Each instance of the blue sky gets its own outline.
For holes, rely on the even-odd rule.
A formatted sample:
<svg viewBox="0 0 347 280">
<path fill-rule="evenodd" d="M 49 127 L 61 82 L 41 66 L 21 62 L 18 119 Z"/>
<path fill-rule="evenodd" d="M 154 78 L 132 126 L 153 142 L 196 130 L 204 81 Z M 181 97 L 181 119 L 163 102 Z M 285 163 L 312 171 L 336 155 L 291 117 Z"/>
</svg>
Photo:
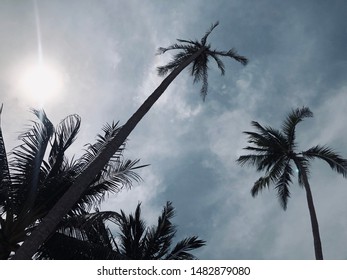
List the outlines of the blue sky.
<svg viewBox="0 0 347 280">
<path fill-rule="evenodd" d="M 218 49 L 227 50 L 233 47 L 241 54 L 249 58 L 250 63 L 245 67 L 233 61 L 225 61 L 226 76 L 220 76 L 216 65 L 210 64 L 209 81 L 209 93 L 204 103 L 199 95 L 200 85 L 193 85 L 191 77 L 186 71 L 179 76 L 130 136 L 125 156 L 131 158 L 141 158 L 141 162 L 151 164 L 140 172 L 143 182 L 106 200 L 102 209 L 133 211 L 140 200 L 148 224 L 154 223 L 167 199 L 172 201 L 177 213 L 174 221 L 178 226 L 178 239 L 195 234 L 207 241 L 207 246 L 195 252 L 200 259 L 313 259 L 314 255 L 310 221 L 304 192 L 294 180 L 287 211 L 282 211 L 274 190 L 265 191 L 255 199 L 251 197 L 250 190 L 255 180 L 262 176 L 252 168 L 238 166 L 235 161 L 242 154 L 247 140 L 242 131 L 251 130 L 250 122 L 254 120 L 277 128 L 292 108 L 308 106 L 315 116 L 301 123 L 297 131 L 298 147 L 304 150 L 317 144 L 327 144 L 347 158 L 346 114 L 347 102 L 347 29 L 346 18 L 347 2 L 340 0 L 327 1 L 319 0 L 282 1 L 268 0 L 250 1 L 240 0 L 218 1 L 37 1 L 36 17 L 34 1 L 4 1 L 0 3 L 0 35 L 3 42 L 0 47 L 0 99 L 4 104 L 2 127 L 8 149 L 18 144 L 17 137 L 33 117 L 28 108 L 42 106 L 53 123 L 57 123 L 68 114 L 77 113 L 82 117 L 81 132 L 69 153 L 80 155 L 84 144 L 92 142 L 106 122 L 119 121 L 123 124 L 163 79 L 156 74 L 156 67 L 165 64 L 171 57 L 170 53 L 160 56 L 155 55 L 158 47 L 171 45 L 177 38 L 200 39 L 211 24 L 219 20 L 220 24 L 208 39 Z M 324 256 L 328 259 L 347 259 L 347 189 L 346 180 L 329 169 L 325 163 L 313 162 L 310 180 L 321 232 Z M 60 76 L 60 91 L 43 102 L 17 86 L 24 69 L 38 60 L 38 21 L 43 60 L 51 65 Z"/>
</svg>

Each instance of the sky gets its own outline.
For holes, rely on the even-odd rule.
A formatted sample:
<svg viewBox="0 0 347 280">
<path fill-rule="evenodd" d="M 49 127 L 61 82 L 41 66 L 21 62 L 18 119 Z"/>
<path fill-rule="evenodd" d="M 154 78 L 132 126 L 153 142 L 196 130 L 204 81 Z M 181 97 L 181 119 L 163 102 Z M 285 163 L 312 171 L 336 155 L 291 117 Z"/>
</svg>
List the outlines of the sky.
<svg viewBox="0 0 347 280">
<path fill-rule="evenodd" d="M 300 151 L 319 144 L 332 147 L 345 158 L 347 157 L 347 124 L 345 120 L 347 104 L 347 44 L 346 1 L 303 0 L 283 1 L 270 0 L 166 1 L 74 0 L 22 1 L 0 0 L 0 101 L 5 105 L 0 119 L 8 151 L 19 143 L 18 135 L 35 116 L 28 111 L 31 107 L 44 109 L 51 121 L 55 124 L 70 114 L 80 114 L 82 123 L 78 138 L 69 151 L 70 155 L 81 155 L 85 143 L 93 143 L 104 124 L 116 121 L 124 123 L 159 84 L 163 78 L 157 75 L 155 68 L 168 62 L 174 53 L 156 54 L 157 48 L 171 45 L 177 38 L 199 40 L 215 21 L 221 22 L 208 39 L 213 47 L 222 50 L 234 48 L 249 59 L 249 64 L 245 67 L 232 60 L 224 60 L 227 72 L 222 77 L 213 63 L 209 65 L 209 91 L 205 102 L 199 97 L 200 85 L 194 83 L 186 70 L 180 74 L 129 137 L 125 157 L 133 159 L 141 158 L 141 163 L 150 165 L 139 172 L 144 181 L 134 184 L 133 188 L 108 197 L 101 208 L 107 210 L 133 212 L 138 202 L 142 202 L 142 212 L 149 225 L 154 224 L 167 200 L 171 201 L 176 210 L 177 240 L 196 234 L 208 244 L 193 253 L 201 259 L 314 259 L 313 241 L 305 193 L 294 178 L 287 210 L 283 212 L 272 186 L 253 199 L 250 193 L 253 183 L 263 174 L 250 167 L 241 167 L 235 162 L 239 156 L 246 153 L 247 137 L 241 132 L 252 130 L 251 121 L 278 128 L 291 109 L 308 105 L 315 116 L 300 123 L 296 132 Z M 319 223 L 324 257 L 328 259 L 347 259 L 347 181 L 324 162 L 314 161 L 311 167 L 310 180 Z M 47 94 L 39 97 L 30 91 L 33 69 L 39 60 L 49 68 L 44 89 Z"/>
</svg>

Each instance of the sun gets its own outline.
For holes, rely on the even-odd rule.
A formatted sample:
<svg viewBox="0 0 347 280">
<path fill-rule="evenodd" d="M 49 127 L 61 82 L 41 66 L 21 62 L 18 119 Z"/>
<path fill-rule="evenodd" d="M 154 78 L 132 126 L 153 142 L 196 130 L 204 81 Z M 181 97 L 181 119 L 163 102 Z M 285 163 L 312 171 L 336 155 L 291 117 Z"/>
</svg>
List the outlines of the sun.
<svg viewBox="0 0 347 280">
<path fill-rule="evenodd" d="M 18 77 L 19 79 L 18 83 L 19 89 L 24 96 L 33 102 L 38 104 L 42 106 L 47 102 L 56 98 L 59 94 L 62 89 L 63 83 L 62 75 L 60 73 L 56 68 L 48 64 L 42 63 L 35 63 L 37 64 L 26 65 L 25 67 L 21 67 L 21 70 Z"/>
</svg>

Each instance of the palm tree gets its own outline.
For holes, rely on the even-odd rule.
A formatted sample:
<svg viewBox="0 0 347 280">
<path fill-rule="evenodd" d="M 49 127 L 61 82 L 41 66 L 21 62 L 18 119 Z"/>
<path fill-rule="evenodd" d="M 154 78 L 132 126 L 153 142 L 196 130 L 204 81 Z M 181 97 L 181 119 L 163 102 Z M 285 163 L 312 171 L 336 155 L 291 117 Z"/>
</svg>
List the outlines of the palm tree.
<svg viewBox="0 0 347 280">
<path fill-rule="evenodd" d="M 83 156 L 79 159 L 69 161 L 64 154 L 76 138 L 80 125 L 80 118 L 76 115 L 71 115 L 62 120 L 55 129 L 53 125 L 46 115 L 44 111 L 32 110 L 39 120 L 30 129 L 19 136 L 23 143 L 14 148 L 8 158 L 0 125 L 0 255 L 0 259 L 7 259 L 19 246 L 37 225 L 72 184 L 78 175 L 90 161 L 94 160 L 100 150 L 119 129 L 118 124 L 105 125 L 104 130 L 104 135 L 99 135 L 95 144 L 88 145 Z M 66 218 L 79 213 L 84 213 L 92 207 L 98 206 L 108 192 L 117 192 L 122 188 L 131 186 L 133 180 L 140 180 L 139 176 L 135 173 L 136 169 L 142 167 L 138 165 L 138 161 L 124 160 L 122 155 L 124 148 L 124 144 L 100 172 L 95 176 L 79 199 L 65 216 Z"/>
<path fill-rule="evenodd" d="M 205 245 L 205 241 L 201 240 L 196 236 L 186 238 L 180 241 L 171 249 L 170 248 L 174 237 L 176 233 L 176 227 L 170 221 L 174 215 L 174 209 L 171 202 L 167 202 L 158 221 L 158 226 L 146 227 L 145 221 L 141 217 L 141 204 L 139 203 L 134 214 L 127 215 L 122 211 L 118 213 L 110 211 L 80 215 L 68 218 L 64 223 L 64 227 L 53 235 L 40 249 L 37 258 L 42 259 L 111 259 L 156 260 L 162 259 L 169 260 L 191 260 L 197 258 L 188 251 L 199 248 Z M 106 221 L 117 224 L 120 230 L 119 237 L 113 235 L 109 227 L 105 225 Z M 66 249 L 68 245 L 69 250 Z"/>
<path fill-rule="evenodd" d="M 63 217 L 75 203 L 79 198 L 89 183 L 104 166 L 123 143 L 137 125 L 182 70 L 192 63 L 191 70 L 195 82 L 202 80 L 203 85 L 201 91 L 204 100 L 207 92 L 207 73 L 209 58 L 212 57 L 216 62 L 218 67 L 224 75 L 224 66 L 219 57 L 229 57 L 246 66 L 248 60 L 243 56 L 238 55 L 234 48 L 227 51 L 223 51 L 213 50 L 207 42 L 207 38 L 213 30 L 218 25 L 218 21 L 207 31 L 200 41 L 182 40 L 178 40 L 180 44 L 175 44 L 166 48 L 159 48 L 159 53 L 164 53 L 170 50 L 180 50 L 180 52 L 174 56 L 174 60 L 169 63 L 165 66 L 158 68 L 159 75 L 163 75 L 169 72 L 170 73 L 162 82 L 158 87 L 129 119 L 118 133 L 100 153 L 95 160 L 90 163 L 81 173 L 69 190 L 53 208 L 33 233 L 26 240 L 19 250 L 16 252 L 15 259 L 30 259 L 40 246 L 56 227 Z"/>
<path fill-rule="evenodd" d="M 305 151 L 300 152 L 296 151 L 297 145 L 295 141 L 295 129 L 297 124 L 301 122 L 304 118 L 313 117 L 313 113 L 306 107 L 291 110 L 291 112 L 283 123 L 281 131 L 270 127 L 261 126 L 258 122 L 253 121 L 252 125 L 258 132 L 243 132 L 248 135 L 248 143 L 254 146 L 247 146 L 245 149 L 254 153 L 252 154 L 240 156 L 237 161 L 242 166 L 247 163 L 257 168 L 257 171 L 265 171 L 265 176 L 259 178 L 254 184 L 251 190 L 253 198 L 261 191 L 272 183 L 275 185 L 279 200 L 283 209 L 286 210 L 288 201 L 290 194 L 289 187 L 294 173 L 292 165 L 294 164 L 298 172 L 298 183 L 305 188 L 311 223 L 314 242 L 315 255 L 316 259 L 323 259 L 322 249 L 319 228 L 311 191 L 308 179 L 309 171 L 309 163 L 311 159 L 317 158 L 326 161 L 332 169 L 346 177 L 347 175 L 347 160 L 344 159 L 330 148 L 326 146 L 317 145 Z"/>
</svg>

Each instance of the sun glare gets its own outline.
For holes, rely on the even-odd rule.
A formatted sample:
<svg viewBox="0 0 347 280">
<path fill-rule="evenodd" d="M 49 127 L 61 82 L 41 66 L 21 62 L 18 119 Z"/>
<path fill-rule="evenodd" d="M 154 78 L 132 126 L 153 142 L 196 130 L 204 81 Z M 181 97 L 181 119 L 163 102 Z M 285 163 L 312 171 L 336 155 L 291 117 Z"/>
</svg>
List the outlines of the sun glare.
<svg viewBox="0 0 347 280">
<path fill-rule="evenodd" d="M 31 100 L 32 102 L 37 103 L 42 106 L 47 102 L 57 97 L 62 89 L 63 81 L 60 73 L 53 67 L 47 64 L 39 63 L 31 65 L 24 67 L 19 75 L 19 79 L 18 85 L 21 92 L 27 98 Z"/>
</svg>

